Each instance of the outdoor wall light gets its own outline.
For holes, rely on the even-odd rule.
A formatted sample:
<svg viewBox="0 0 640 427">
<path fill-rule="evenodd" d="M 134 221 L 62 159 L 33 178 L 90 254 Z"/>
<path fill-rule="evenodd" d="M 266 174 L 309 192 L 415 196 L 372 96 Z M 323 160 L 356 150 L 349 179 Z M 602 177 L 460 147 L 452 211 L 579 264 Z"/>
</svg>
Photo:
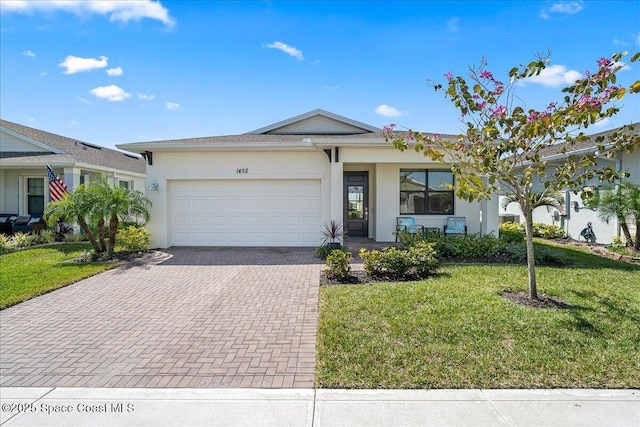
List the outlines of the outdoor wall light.
<svg viewBox="0 0 640 427">
<path fill-rule="evenodd" d="M 157 181 L 155 180 L 149 185 L 148 190 L 151 191 L 158 191 L 159 189 L 159 185 Z"/>
</svg>

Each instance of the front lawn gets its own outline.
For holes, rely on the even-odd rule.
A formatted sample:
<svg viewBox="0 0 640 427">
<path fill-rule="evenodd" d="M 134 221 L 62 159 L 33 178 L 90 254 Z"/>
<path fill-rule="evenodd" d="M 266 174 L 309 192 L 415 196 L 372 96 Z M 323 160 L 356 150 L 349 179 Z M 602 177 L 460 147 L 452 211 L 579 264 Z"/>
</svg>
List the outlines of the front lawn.
<svg viewBox="0 0 640 427">
<path fill-rule="evenodd" d="M 90 245 L 85 243 L 65 244 L 23 250 L 0 255 L 0 309 L 2 309 L 50 291 L 67 285 L 114 267 L 116 263 L 78 263 L 69 261 L 82 255 L 84 251 L 90 249 Z"/>
<path fill-rule="evenodd" d="M 317 366 L 317 380 L 320 387 L 337 388 L 639 388 L 640 382 L 640 266 L 616 262 L 593 255 L 578 248 L 545 246 L 560 251 L 572 264 L 564 267 L 537 267 L 539 293 L 557 297 L 572 305 L 567 309 L 539 309 L 522 306 L 501 296 L 503 289 L 527 291 L 527 271 L 524 265 L 476 265 L 454 264 L 444 265 L 437 276 L 419 282 L 326 286 L 321 287 Z"/>
</svg>

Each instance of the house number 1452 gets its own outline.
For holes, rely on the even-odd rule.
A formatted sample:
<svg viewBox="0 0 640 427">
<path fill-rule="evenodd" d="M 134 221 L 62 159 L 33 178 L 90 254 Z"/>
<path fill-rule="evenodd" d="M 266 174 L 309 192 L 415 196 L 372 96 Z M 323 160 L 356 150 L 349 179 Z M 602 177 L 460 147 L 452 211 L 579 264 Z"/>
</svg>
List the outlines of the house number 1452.
<svg viewBox="0 0 640 427">
<path fill-rule="evenodd" d="M 237 168 L 236 171 L 237 174 L 247 174 L 248 172 L 248 168 Z"/>
</svg>

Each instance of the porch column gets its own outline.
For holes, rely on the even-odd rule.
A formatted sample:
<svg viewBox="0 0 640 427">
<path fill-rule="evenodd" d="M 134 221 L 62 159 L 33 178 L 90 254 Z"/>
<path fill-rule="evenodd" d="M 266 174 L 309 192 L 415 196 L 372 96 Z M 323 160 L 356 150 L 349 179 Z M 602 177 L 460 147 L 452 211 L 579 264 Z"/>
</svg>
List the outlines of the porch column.
<svg viewBox="0 0 640 427">
<path fill-rule="evenodd" d="M 77 187 L 80 183 L 81 169 L 79 168 L 64 168 L 63 173 L 64 176 L 63 180 L 66 185 L 70 191 Z"/>
<path fill-rule="evenodd" d="M 499 228 L 499 197 L 496 195 L 489 200 L 485 200 L 481 201 L 482 219 L 481 234 L 484 235 L 491 234 L 498 238 Z"/>
<path fill-rule="evenodd" d="M 331 167 L 331 201 L 330 205 L 331 207 L 330 212 L 331 216 L 328 220 L 334 220 L 344 223 L 343 211 L 344 207 L 343 190 L 343 163 L 339 161 L 336 162 L 335 148 L 332 148 L 333 153 Z"/>
</svg>

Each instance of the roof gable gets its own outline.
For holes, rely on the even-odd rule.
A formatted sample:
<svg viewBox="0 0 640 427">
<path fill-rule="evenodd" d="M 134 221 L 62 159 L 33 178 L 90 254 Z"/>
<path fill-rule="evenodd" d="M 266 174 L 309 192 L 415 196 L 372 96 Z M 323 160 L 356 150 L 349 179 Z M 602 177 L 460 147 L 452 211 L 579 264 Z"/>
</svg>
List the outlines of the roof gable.
<svg viewBox="0 0 640 427">
<path fill-rule="evenodd" d="M 26 159 L 32 162 L 40 161 L 45 162 L 60 160 L 77 162 L 137 173 L 145 174 L 145 164 L 142 159 L 131 155 L 107 148 L 14 123 L 4 120 L 0 120 L 2 146 L 0 158 L 13 160 Z M 9 142 L 5 148 L 5 139 L 8 135 Z M 30 143 L 31 147 L 24 145 Z"/>
<path fill-rule="evenodd" d="M 248 132 L 248 134 L 292 135 L 353 135 L 376 132 L 382 131 L 375 127 L 332 113 L 319 109 L 314 110 L 271 125 Z"/>
<path fill-rule="evenodd" d="M 62 151 L 38 141 L 25 135 L 4 127 L 0 128 L 0 152 L 13 152 L 36 153 L 49 153 L 60 154 Z"/>
</svg>

